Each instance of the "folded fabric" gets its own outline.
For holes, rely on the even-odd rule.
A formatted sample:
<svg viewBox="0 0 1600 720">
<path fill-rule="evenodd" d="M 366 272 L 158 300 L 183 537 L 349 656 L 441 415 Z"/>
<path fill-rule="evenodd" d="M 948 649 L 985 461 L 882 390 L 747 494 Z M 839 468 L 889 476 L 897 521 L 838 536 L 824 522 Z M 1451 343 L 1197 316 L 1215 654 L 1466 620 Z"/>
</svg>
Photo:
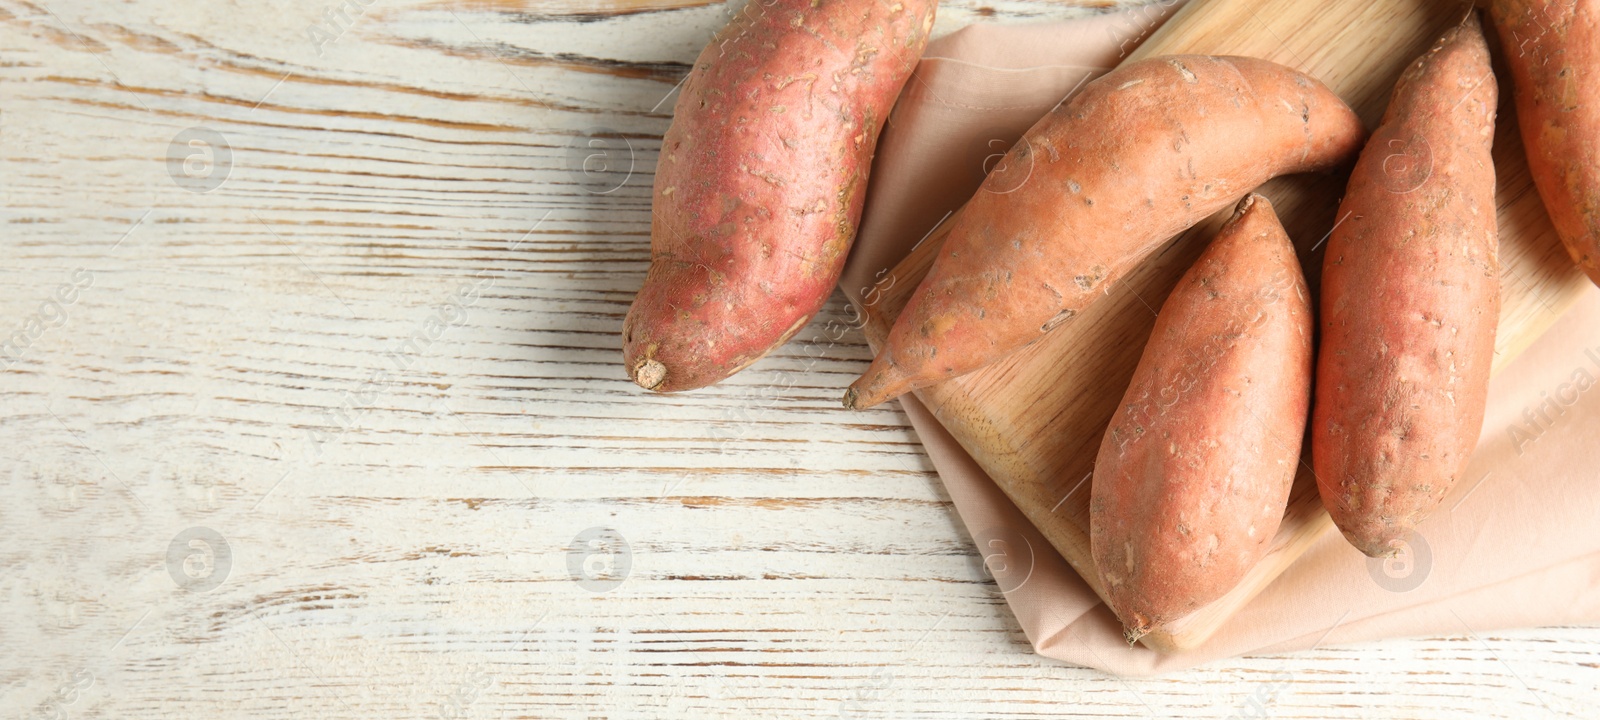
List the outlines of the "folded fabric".
<svg viewBox="0 0 1600 720">
<path fill-rule="evenodd" d="M 1367 559 L 1332 530 L 1199 649 L 1166 656 L 1122 641 L 1120 625 L 1097 596 L 922 405 L 909 394 L 900 400 L 973 537 L 1007 536 L 1030 547 L 1033 566 L 1025 581 L 1004 595 L 1034 647 L 1042 655 L 1131 677 L 1169 672 L 1221 657 L 1279 652 L 1390 637 L 1475 634 L 1501 628 L 1600 622 L 1600 492 L 1600 479 L 1589 464 L 1600 429 L 1600 290 L 1590 287 L 1584 298 L 1493 382 L 1482 436 L 1465 478 L 1418 532 L 1410 565 Z M 1028 127 L 1085 83 L 1110 69 L 1183 3 L 1160 2 L 1126 11 L 1049 24 L 972 26 L 933 41 L 891 115 L 879 145 L 859 236 L 840 286 L 854 302 L 946 216 L 975 192 L 985 173 Z"/>
</svg>

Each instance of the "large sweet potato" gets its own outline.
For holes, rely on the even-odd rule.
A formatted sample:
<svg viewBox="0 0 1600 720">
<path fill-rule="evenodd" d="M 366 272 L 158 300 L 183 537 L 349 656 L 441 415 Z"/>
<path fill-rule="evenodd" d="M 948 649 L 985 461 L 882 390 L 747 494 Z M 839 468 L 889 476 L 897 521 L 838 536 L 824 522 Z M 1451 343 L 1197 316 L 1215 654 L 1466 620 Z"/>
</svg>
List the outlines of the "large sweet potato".
<svg viewBox="0 0 1600 720">
<path fill-rule="evenodd" d="M 1087 85 L 1081 93 L 1037 122 L 992 172 L 976 195 L 952 218 L 948 238 L 932 268 L 908 302 L 870 368 L 846 393 L 846 406 L 868 407 L 914 389 L 980 368 L 1033 341 L 1078 313 L 1160 244 L 1276 175 L 1329 168 L 1355 155 L 1365 134 L 1359 119 L 1341 99 L 1313 78 L 1271 62 L 1251 58 L 1180 55 L 1153 58 L 1124 65 Z"/>
<path fill-rule="evenodd" d="M 926 44 L 937 0 L 829 0 L 751 0 L 702 52 L 683 86 L 673 121 L 665 136 L 654 183 L 650 269 L 623 325 L 624 361 L 631 379 L 652 391 L 677 391 L 703 387 L 728 377 L 786 341 L 818 310 L 835 285 L 855 235 L 877 135 Z"/>
<path fill-rule="evenodd" d="M 1236 213 L 1166 299 L 1128 389 L 1103 438 L 1094 469 L 1090 513 L 1092 555 L 1110 607 L 1123 622 L 1129 642 L 1226 594 L 1260 560 L 1278 530 L 1297 468 L 1311 394 L 1313 325 L 1309 295 L 1294 249 L 1267 199 L 1252 194 L 1241 202 Z"/>
<path fill-rule="evenodd" d="M 1532 178 L 1558 233 L 1570 254 L 1590 279 L 1600 285 L 1600 0 L 1494 0 L 1490 6 L 1510 71 L 1518 121 Z"/>
<path fill-rule="evenodd" d="M 1405 70 L 1395 88 L 1383 120 L 1356 163 L 1327 246 L 1321 293 L 1321 342 L 1311 438 L 1314 469 L 1323 502 L 1348 541 L 1369 556 L 1386 556 L 1457 482 L 1478 439 L 1485 408 L 1499 306 L 1499 278 L 1494 168 L 1490 157 L 1498 92 L 1486 44 L 1475 14 Z"/>
</svg>

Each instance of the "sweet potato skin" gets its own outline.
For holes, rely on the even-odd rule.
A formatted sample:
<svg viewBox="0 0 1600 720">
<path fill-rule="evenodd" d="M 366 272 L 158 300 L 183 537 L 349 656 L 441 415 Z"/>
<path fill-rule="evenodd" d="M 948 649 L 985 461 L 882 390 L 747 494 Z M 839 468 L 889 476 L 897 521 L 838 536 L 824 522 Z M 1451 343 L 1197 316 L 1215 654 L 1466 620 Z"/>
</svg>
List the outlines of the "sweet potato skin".
<svg viewBox="0 0 1600 720">
<path fill-rule="evenodd" d="M 1531 176 L 1558 233 L 1575 262 L 1590 279 L 1600 285 L 1600 3 L 1595 0 L 1494 0 L 1489 7 L 1499 33 L 1513 84 L 1513 94 Z"/>
<path fill-rule="evenodd" d="M 1366 134 L 1358 118 L 1340 98 L 1316 80 L 1281 65 L 1253 58 L 1180 55 L 1151 58 L 1119 67 L 1086 86 L 1080 94 L 1039 121 L 992 172 L 976 195 L 955 216 L 940 256 L 905 307 L 872 365 L 845 395 L 847 407 L 868 407 L 914 389 L 978 369 L 1032 342 L 1077 314 L 1160 244 L 1276 175 L 1330 168 L 1354 156 Z"/>
<path fill-rule="evenodd" d="M 1122 621 L 1131 643 L 1154 627 L 1179 618 L 1229 592 L 1265 554 L 1281 523 L 1298 463 L 1311 396 L 1313 324 L 1309 293 L 1294 249 L 1267 199 L 1252 194 L 1241 202 L 1234 216 L 1166 299 L 1128 389 L 1103 438 L 1094 470 L 1090 511 L 1091 550 L 1110 607 Z"/>
<path fill-rule="evenodd" d="M 791 338 L 821 306 L 835 286 L 857 229 L 876 139 L 899 93 L 919 59 L 933 23 L 936 0 L 831 0 L 751 0 L 701 53 L 682 88 L 673 122 L 664 137 L 653 189 L 650 269 L 623 325 L 624 361 L 630 377 L 645 388 L 666 392 L 698 388 L 723 380 Z"/>
<path fill-rule="evenodd" d="M 1499 269 L 1492 142 L 1498 92 L 1483 34 L 1474 14 L 1403 72 L 1382 122 L 1358 160 L 1327 244 L 1321 292 L 1321 342 L 1311 438 L 1314 471 L 1325 507 L 1350 543 L 1371 557 L 1388 556 L 1457 482 L 1476 444 L 1484 415 L 1499 311 Z"/>
</svg>

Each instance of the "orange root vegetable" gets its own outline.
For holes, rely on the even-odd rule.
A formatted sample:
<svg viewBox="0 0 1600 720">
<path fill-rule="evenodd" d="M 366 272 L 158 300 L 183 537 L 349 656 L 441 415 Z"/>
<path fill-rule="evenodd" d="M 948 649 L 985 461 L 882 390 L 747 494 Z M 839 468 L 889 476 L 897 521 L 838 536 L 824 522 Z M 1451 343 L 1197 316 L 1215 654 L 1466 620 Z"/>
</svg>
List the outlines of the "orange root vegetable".
<svg viewBox="0 0 1600 720">
<path fill-rule="evenodd" d="M 1487 45 L 1474 14 L 1402 73 L 1382 122 L 1358 160 L 1327 245 L 1321 292 L 1322 333 L 1311 438 L 1314 470 L 1324 505 L 1349 542 L 1370 557 L 1388 556 L 1458 481 L 1476 444 L 1484 415 L 1499 309 L 1499 274 L 1494 171 L 1491 155 L 1497 96 Z"/>
<path fill-rule="evenodd" d="M 647 389 L 666 392 L 699 388 L 723 380 L 787 341 L 814 315 L 834 288 L 855 236 L 877 137 L 900 91 L 921 56 L 933 22 L 936 0 L 831 0 L 752 0 L 705 48 L 682 87 L 673 122 L 664 137 L 653 189 L 652 264 L 623 325 L 624 361 L 630 378 Z"/>
<path fill-rule="evenodd" d="M 1494 0 L 1490 6 L 1510 71 L 1517 114 L 1532 179 L 1562 241 L 1580 268 L 1596 283 L 1600 285 L 1600 0 Z"/>
<path fill-rule="evenodd" d="M 1166 299 L 1128 389 L 1103 438 L 1095 464 L 1090 507 L 1091 549 L 1109 606 L 1123 622 L 1129 642 L 1228 593 L 1266 553 L 1283 517 L 1298 463 L 1311 394 L 1313 322 L 1308 291 L 1294 249 L 1267 199 L 1253 194 L 1241 201 L 1235 214 Z"/>
<path fill-rule="evenodd" d="M 1339 97 L 1313 78 L 1272 62 L 1252 58 L 1175 55 L 1128 63 L 1101 77 L 1030 129 L 953 219 L 940 255 L 903 310 L 873 363 L 844 396 L 847 407 L 867 408 L 911 390 L 978 369 L 1019 349 L 1075 316 L 1162 243 L 1276 175 L 1328 169 L 1354 156 L 1366 135 L 1359 119 Z"/>
</svg>

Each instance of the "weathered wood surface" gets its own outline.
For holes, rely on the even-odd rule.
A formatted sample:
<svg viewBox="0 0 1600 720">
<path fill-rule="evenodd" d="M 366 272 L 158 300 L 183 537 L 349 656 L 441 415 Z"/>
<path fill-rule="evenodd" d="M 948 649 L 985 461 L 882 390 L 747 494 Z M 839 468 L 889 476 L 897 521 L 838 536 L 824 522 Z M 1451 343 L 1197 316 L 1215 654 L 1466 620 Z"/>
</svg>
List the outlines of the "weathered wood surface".
<svg viewBox="0 0 1600 720">
<path fill-rule="evenodd" d="M 688 396 L 643 396 L 621 374 L 617 330 L 647 260 L 650 175 L 676 83 L 729 8 L 720 2 L 355 2 L 215 3 L 0 0 L 0 335 L 13 344 L 0 359 L 0 531 L 0 709 L 9 717 L 996 717 L 1223 717 L 1265 709 L 1278 717 L 1581 717 L 1592 713 L 1600 630 L 1564 628 L 1459 635 L 1224 662 L 1162 680 L 1123 681 L 1033 656 L 975 554 L 904 416 L 891 407 L 859 415 L 837 410 L 837 395 L 868 359 L 860 332 L 845 331 L 841 300 L 793 344 L 722 386 Z M 1060 2 L 946 0 L 939 25 L 1062 17 L 1083 11 Z M 591 139 L 611 166 L 573 163 Z"/>
</svg>

